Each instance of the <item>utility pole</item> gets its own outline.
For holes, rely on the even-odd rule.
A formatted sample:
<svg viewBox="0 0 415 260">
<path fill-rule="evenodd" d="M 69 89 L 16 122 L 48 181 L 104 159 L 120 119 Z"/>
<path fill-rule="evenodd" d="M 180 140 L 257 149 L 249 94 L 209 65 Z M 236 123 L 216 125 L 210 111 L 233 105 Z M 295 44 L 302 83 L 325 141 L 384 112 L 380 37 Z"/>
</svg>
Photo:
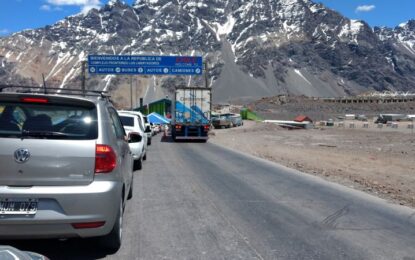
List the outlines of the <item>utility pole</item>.
<svg viewBox="0 0 415 260">
<path fill-rule="evenodd" d="M 130 110 L 133 110 L 133 85 L 132 81 L 133 81 L 132 75 L 130 75 Z"/>
<path fill-rule="evenodd" d="M 46 84 L 44 75 L 42 72 L 43 86 L 44 90 L 44 94 L 47 94 Z"/>
<path fill-rule="evenodd" d="M 130 110 L 133 110 L 133 93 L 132 74 L 130 76 Z M 132 53 L 131 48 L 130 50 L 130 59 L 132 55 Z"/>
<path fill-rule="evenodd" d="M 135 105 L 138 106 L 138 87 L 139 81 L 138 77 L 136 77 L 135 92 Z"/>
<path fill-rule="evenodd" d="M 81 71 L 82 69 L 81 74 L 82 82 L 81 84 L 83 96 L 85 97 L 86 95 L 85 83 L 86 77 L 85 79 L 86 75 L 85 71 L 86 67 L 86 62 L 84 59 L 81 63 L 82 66 Z"/>
<path fill-rule="evenodd" d="M 208 73 L 209 75 L 208 66 L 208 62 L 206 61 L 204 62 L 205 72 L 205 87 L 207 88 L 209 87 L 208 82 Z"/>
</svg>

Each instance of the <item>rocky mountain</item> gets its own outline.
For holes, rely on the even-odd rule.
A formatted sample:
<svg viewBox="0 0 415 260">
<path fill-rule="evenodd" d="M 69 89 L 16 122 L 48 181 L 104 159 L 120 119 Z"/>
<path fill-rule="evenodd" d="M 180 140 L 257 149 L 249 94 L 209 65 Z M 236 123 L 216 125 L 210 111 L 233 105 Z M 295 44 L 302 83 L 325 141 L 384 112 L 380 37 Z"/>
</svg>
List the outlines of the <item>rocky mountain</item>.
<svg viewBox="0 0 415 260">
<path fill-rule="evenodd" d="M 81 62 L 90 54 L 202 55 L 208 63 L 209 84 L 214 88 L 214 102 L 225 102 L 231 100 L 243 100 L 288 93 L 311 96 L 340 96 L 375 90 L 396 90 L 415 91 L 415 21 L 410 21 L 395 28 L 372 28 L 362 21 L 351 20 L 324 6 L 309 0 L 176 0 L 136 0 L 132 7 L 119 0 L 112 0 L 99 10 L 93 9 L 86 14 L 80 14 L 68 17 L 53 25 L 38 29 L 22 31 L 5 38 L 0 38 L 0 79 L 2 83 L 27 84 L 41 84 L 43 73 L 48 86 L 63 87 L 80 86 Z M 163 97 L 176 85 L 205 85 L 204 77 L 172 77 L 134 76 L 132 80 L 137 87 L 135 95 L 145 97 L 146 101 Z M 129 103 L 130 76 L 87 76 L 87 88 L 111 90 L 120 104 Z"/>
</svg>

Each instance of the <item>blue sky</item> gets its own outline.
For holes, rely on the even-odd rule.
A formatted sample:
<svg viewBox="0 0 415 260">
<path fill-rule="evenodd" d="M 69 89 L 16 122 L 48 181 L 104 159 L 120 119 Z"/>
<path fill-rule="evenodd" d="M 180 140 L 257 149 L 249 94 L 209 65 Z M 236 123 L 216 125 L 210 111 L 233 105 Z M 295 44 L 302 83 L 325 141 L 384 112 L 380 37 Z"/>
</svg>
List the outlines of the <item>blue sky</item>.
<svg viewBox="0 0 415 260">
<path fill-rule="evenodd" d="M 339 12 L 350 19 L 365 20 L 370 26 L 381 26 L 394 27 L 411 19 L 415 19 L 415 0 L 315 0 L 313 1 L 322 3 L 326 6 Z"/>
<path fill-rule="evenodd" d="M 53 24 L 67 16 L 76 14 L 88 8 L 105 4 L 109 0 L 3 0 L 0 12 L 0 36 L 5 36 L 24 29 L 32 29 L 42 27 Z M 383 26 L 394 27 L 407 20 L 415 18 L 415 0 L 313 0 L 316 2 L 320 2 L 331 8 L 352 19 L 357 19 L 364 20 L 372 26 Z M 126 3 L 130 4 L 135 0 L 124 0 Z"/>
</svg>

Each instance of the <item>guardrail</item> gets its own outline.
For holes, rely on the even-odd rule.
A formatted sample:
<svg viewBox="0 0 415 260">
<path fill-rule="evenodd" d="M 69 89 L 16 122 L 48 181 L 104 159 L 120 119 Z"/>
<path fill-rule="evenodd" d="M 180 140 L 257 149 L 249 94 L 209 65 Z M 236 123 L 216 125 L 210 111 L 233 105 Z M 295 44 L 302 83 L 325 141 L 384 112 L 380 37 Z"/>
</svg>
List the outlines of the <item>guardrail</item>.
<svg viewBox="0 0 415 260">
<path fill-rule="evenodd" d="M 321 98 L 321 101 L 322 100 L 329 103 L 338 103 L 348 104 L 369 103 L 397 103 L 414 102 L 415 100 L 415 96 L 390 97 L 376 97 L 371 96 L 367 97 L 352 97 L 330 98 Z"/>
</svg>

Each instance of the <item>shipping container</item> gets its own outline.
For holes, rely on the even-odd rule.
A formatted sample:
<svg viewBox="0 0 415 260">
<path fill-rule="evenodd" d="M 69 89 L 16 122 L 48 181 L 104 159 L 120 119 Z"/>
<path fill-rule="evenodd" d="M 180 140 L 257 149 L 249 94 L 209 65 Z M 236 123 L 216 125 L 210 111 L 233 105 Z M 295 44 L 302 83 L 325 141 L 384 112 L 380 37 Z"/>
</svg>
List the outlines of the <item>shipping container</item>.
<svg viewBox="0 0 415 260">
<path fill-rule="evenodd" d="M 210 129 L 211 121 L 211 88 L 193 88 L 189 87 L 187 88 L 177 88 L 175 92 L 172 109 L 172 136 L 174 140 L 178 140 L 182 139 L 187 140 L 199 140 L 206 141 L 208 138 L 208 133 Z"/>
</svg>

